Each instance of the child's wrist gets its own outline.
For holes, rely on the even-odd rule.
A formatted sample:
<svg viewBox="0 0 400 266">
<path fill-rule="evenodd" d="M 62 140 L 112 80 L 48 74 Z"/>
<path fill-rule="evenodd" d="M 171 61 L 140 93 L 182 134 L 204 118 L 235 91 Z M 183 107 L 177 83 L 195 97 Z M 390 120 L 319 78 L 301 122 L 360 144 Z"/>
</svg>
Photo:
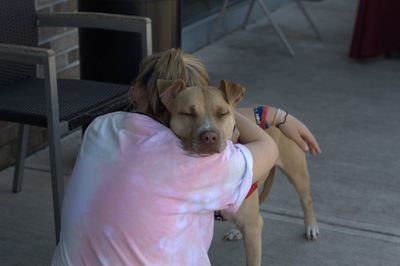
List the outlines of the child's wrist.
<svg viewBox="0 0 400 266">
<path fill-rule="evenodd" d="M 275 113 L 274 121 L 272 125 L 276 127 L 277 128 L 281 128 L 279 127 L 286 123 L 287 119 L 287 118 L 289 114 L 288 112 L 283 110 L 279 108 L 278 108 Z"/>
</svg>

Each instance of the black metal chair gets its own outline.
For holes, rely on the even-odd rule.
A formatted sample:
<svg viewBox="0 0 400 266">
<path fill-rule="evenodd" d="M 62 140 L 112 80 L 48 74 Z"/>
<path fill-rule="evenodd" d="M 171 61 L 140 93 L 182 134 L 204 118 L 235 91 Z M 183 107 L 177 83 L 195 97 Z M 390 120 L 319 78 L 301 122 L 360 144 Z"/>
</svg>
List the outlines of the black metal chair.
<svg viewBox="0 0 400 266">
<path fill-rule="evenodd" d="M 129 86 L 94 81 L 57 79 L 55 57 L 54 51 L 37 47 L 38 43 L 37 27 L 73 27 L 96 28 L 141 33 L 143 50 L 138 52 L 145 56 L 152 54 L 151 37 L 151 22 L 148 18 L 85 12 L 42 14 L 35 14 L 34 0 L 0 0 L 0 120 L 20 123 L 19 130 L 18 153 L 15 167 L 13 191 L 17 192 L 21 191 L 29 125 L 47 127 L 49 134 L 50 159 L 56 241 L 59 242 L 60 222 L 60 216 L 64 189 L 62 169 L 60 137 L 62 133 L 87 125 L 96 117 L 105 113 L 125 109 L 129 104 L 127 98 Z M 43 66 L 44 78 L 36 78 L 36 64 Z"/>
</svg>

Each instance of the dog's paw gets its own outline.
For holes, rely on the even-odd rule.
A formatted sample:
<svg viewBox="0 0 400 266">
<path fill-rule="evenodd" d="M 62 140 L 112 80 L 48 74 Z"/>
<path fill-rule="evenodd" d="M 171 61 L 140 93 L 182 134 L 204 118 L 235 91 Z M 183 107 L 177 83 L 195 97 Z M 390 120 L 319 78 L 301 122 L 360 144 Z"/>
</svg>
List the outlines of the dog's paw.
<svg viewBox="0 0 400 266">
<path fill-rule="evenodd" d="M 308 224 L 306 227 L 305 236 L 306 240 L 311 240 L 309 241 L 317 240 L 317 239 L 319 235 L 319 229 L 317 224 Z"/>
<path fill-rule="evenodd" d="M 224 240 L 227 241 L 237 241 L 242 239 L 243 237 L 242 232 L 241 234 L 240 230 L 236 229 L 232 229 L 224 236 Z"/>
</svg>

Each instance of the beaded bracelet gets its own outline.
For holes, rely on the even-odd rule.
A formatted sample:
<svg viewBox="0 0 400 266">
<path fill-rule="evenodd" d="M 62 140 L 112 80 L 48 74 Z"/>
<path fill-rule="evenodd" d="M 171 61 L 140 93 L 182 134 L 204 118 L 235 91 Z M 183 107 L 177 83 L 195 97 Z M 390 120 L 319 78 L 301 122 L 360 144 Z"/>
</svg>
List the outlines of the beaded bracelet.
<svg viewBox="0 0 400 266">
<path fill-rule="evenodd" d="M 281 122 L 275 125 L 277 128 L 278 128 L 286 122 L 287 118 L 289 113 L 286 111 L 285 110 L 286 113 L 284 117 L 284 120 Z"/>
<path fill-rule="evenodd" d="M 279 113 L 282 111 L 280 110 L 282 109 L 278 108 L 275 113 L 274 118 L 272 125 L 272 126 L 276 127 L 277 123 L 277 120 L 279 116 Z"/>
</svg>

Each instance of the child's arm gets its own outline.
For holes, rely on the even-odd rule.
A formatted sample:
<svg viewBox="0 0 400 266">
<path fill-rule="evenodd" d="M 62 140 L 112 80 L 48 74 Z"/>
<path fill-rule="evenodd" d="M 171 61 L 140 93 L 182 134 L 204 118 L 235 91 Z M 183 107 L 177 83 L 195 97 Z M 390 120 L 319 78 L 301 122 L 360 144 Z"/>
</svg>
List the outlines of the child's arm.
<svg viewBox="0 0 400 266">
<path fill-rule="evenodd" d="M 270 170 L 275 164 L 278 157 L 278 150 L 276 145 L 272 138 L 267 134 L 258 126 L 253 121 L 248 119 L 240 113 L 236 112 L 236 124 L 237 128 L 240 133 L 239 142 L 245 145 L 250 151 L 252 155 L 253 161 L 253 183 L 257 182 L 260 178 L 265 178 Z"/>
<path fill-rule="evenodd" d="M 313 154 L 317 154 L 322 153 L 318 143 L 313 135 L 305 125 L 300 121 L 293 116 L 289 114 L 284 110 L 269 106 L 265 105 L 263 106 L 258 106 L 256 112 L 254 108 L 237 108 L 237 111 L 244 115 L 249 119 L 257 123 L 262 128 L 266 128 L 274 126 L 279 128 L 283 134 L 293 141 L 304 151 L 309 151 Z M 258 113 L 257 122 L 256 120 L 255 113 Z"/>
</svg>

